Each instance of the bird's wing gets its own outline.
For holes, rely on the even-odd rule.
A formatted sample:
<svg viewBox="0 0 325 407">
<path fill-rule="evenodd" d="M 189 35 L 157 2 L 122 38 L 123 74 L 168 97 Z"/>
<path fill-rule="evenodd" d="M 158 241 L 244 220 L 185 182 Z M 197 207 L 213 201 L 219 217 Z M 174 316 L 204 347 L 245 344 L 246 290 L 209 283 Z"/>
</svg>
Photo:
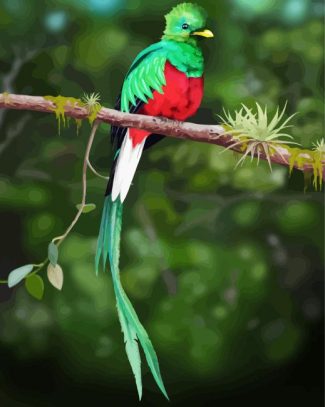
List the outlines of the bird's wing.
<svg viewBox="0 0 325 407">
<path fill-rule="evenodd" d="M 164 72 L 164 69 L 166 61 L 166 54 L 164 49 L 159 42 L 147 48 L 139 54 L 131 66 L 127 74 L 123 84 L 121 96 L 121 111 L 126 112 L 130 112 L 130 106 L 137 106 L 137 99 L 140 99 L 142 102 L 147 103 L 149 98 L 153 97 L 152 91 L 155 90 L 160 93 L 163 93 L 162 88 L 166 83 Z"/>
<path fill-rule="evenodd" d="M 152 91 L 155 90 L 162 93 L 162 88 L 165 84 L 164 68 L 166 61 L 166 53 L 160 42 L 158 42 L 148 47 L 138 54 L 131 66 L 126 76 L 120 93 L 116 101 L 114 109 L 131 113 L 135 113 L 139 111 L 143 104 L 148 102 L 148 98 L 154 97 Z M 116 140 L 116 149 L 118 150 L 122 144 L 126 132 L 126 128 L 113 126 L 111 128 L 111 139 L 112 145 Z M 145 149 L 152 145 L 163 138 L 163 136 L 157 135 L 151 135 L 146 142 Z"/>
</svg>

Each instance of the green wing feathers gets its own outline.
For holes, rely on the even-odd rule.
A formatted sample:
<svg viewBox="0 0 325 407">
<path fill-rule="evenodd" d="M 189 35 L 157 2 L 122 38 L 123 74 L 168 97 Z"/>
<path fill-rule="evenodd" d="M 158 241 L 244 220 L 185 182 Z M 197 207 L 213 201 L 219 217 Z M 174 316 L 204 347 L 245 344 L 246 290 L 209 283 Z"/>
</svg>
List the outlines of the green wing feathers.
<svg viewBox="0 0 325 407">
<path fill-rule="evenodd" d="M 164 73 L 164 69 L 167 57 L 165 49 L 161 47 L 160 42 L 149 47 L 140 53 L 134 61 L 124 81 L 122 90 L 121 105 L 121 111 L 125 112 L 129 112 L 130 103 L 136 106 L 136 97 L 146 103 L 147 103 L 149 99 L 153 97 L 152 91 L 156 90 L 160 93 L 163 93 L 162 87 L 166 84 Z"/>
<path fill-rule="evenodd" d="M 102 259 L 104 269 L 108 258 L 109 260 L 116 300 L 118 313 L 124 338 L 127 356 L 131 366 L 135 379 L 139 397 L 140 400 L 142 395 L 141 362 L 138 343 L 140 343 L 153 376 L 158 386 L 168 400 L 168 396 L 160 373 L 159 365 L 156 353 L 146 331 L 139 320 L 135 311 L 121 284 L 119 269 L 120 241 L 122 221 L 122 214 L 123 206 L 119 199 L 113 202 L 109 195 L 105 199 L 98 241 L 96 257 L 96 271 L 97 273 Z"/>
</svg>

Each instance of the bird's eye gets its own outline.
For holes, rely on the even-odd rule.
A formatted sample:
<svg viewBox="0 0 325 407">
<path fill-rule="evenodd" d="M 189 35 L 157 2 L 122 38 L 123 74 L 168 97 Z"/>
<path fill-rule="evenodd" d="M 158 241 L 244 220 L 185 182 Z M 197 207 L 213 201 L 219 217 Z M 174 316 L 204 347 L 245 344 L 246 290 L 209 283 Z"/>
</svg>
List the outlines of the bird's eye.
<svg viewBox="0 0 325 407">
<path fill-rule="evenodd" d="M 182 25 L 182 29 L 187 30 L 189 28 L 189 24 L 185 23 Z"/>
</svg>

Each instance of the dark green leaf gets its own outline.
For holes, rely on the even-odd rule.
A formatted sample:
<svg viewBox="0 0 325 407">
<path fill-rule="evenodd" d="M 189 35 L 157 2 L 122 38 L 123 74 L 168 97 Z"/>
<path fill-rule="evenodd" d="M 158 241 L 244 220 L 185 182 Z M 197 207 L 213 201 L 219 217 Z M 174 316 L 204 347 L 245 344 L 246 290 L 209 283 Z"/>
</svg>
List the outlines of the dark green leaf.
<svg viewBox="0 0 325 407">
<path fill-rule="evenodd" d="M 30 275 L 32 276 L 26 278 L 25 282 L 25 286 L 29 294 L 33 297 L 39 300 L 43 299 L 44 289 L 44 283 L 41 277 L 37 275 Z"/>
<path fill-rule="evenodd" d="M 10 287 L 10 288 L 16 285 L 21 281 L 32 271 L 33 267 L 33 265 L 29 264 L 30 265 L 25 265 L 11 271 L 8 277 L 8 287 Z"/>
<path fill-rule="evenodd" d="M 82 210 L 82 213 L 88 213 L 96 209 L 96 205 L 92 203 L 88 204 L 85 204 Z M 81 204 L 77 204 L 76 206 L 78 210 L 80 209 L 82 205 Z"/>
<path fill-rule="evenodd" d="M 52 242 L 51 242 L 48 247 L 48 258 L 50 262 L 53 266 L 56 266 L 58 259 L 58 249 L 57 245 Z"/>
</svg>

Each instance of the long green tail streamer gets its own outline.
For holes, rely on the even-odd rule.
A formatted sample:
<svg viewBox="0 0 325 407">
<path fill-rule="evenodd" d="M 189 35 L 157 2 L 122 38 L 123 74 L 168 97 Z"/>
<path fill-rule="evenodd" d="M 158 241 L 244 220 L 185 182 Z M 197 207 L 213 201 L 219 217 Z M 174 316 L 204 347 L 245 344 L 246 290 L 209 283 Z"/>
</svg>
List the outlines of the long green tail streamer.
<svg viewBox="0 0 325 407">
<path fill-rule="evenodd" d="M 109 195 L 105 199 L 96 253 L 96 273 L 98 273 L 100 262 L 102 260 L 104 271 L 108 256 L 111 271 L 119 319 L 124 337 L 126 352 L 135 378 L 139 399 L 141 399 L 142 395 L 141 361 L 138 342 L 141 344 L 143 350 L 148 364 L 152 374 L 158 386 L 166 398 L 168 398 L 160 372 L 159 365 L 156 353 L 147 333 L 140 321 L 134 309 L 121 284 L 119 269 L 120 244 L 120 240 L 122 221 L 122 216 L 123 206 L 118 197 L 113 203 Z"/>
</svg>

